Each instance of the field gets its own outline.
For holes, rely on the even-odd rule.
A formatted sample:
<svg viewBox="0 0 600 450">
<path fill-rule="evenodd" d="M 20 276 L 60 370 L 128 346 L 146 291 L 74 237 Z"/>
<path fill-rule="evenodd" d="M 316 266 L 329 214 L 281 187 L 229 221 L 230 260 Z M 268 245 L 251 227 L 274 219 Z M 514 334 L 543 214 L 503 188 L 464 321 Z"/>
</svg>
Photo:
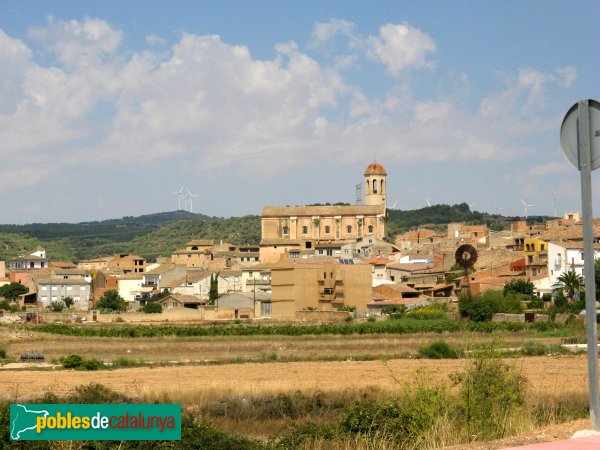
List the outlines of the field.
<svg viewBox="0 0 600 450">
<path fill-rule="evenodd" d="M 299 390 L 309 392 L 318 390 L 327 391 L 375 388 L 381 390 L 396 390 L 401 382 L 413 382 L 419 370 L 419 378 L 425 374 L 435 381 L 447 381 L 449 375 L 465 368 L 465 360 L 396 359 L 385 361 L 352 361 L 226 364 L 221 365 L 142 368 L 130 368 L 99 372 L 22 370 L 7 372 L 0 379 L 0 399 L 5 400 L 14 400 L 28 396 L 33 392 L 43 392 L 49 390 L 58 394 L 66 393 L 79 385 L 94 382 L 101 383 L 122 393 L 135 394 L 149 400 L 167 397 L 174 401 L 191 404 L 228 395 L 260 395 Z M 509 358 L 508 363 L 515 365 L 528 381 L 533 390 L 559 393 L 580 391 L 586 387 L 587 368 L 585 356 Z"/>
<path fill-rule="evenodd" d="M 511 332 L 478 333 L 465 331 L 434 333 L 326 335 L 189 336 L 123 337 L 70 336 L 35 332 L 28 328 L 0 327 L 0 347 L 6 350 L 8 361 L 17 361 L 20 354 L 32 350 L 43 353 L 53 365 L 45 368 L 34 365 L 11 369 L 20 364 L 7 364 L 0 372 L 0 397 L 2 403 L 28 400 L 49 392 L 61 396 L 72 393 L 78 386 L 99 383 L 136 401 L 147 402 L 177 402 L 200 418 L 207 419 L 223 432 L 240 434 L 265 442 L 304 424 L 314 423 L 327 429 L 340 423 L 345 410 L 357 400 L 386 402 L 389 398 L 406 396 L 407 386 L 446 384 L 454 396 L 458 391 L 450 381 L 450 375 L 467 371 L 473 362 L 471 358 L 435 360 L 417 358 L 419 347 L 441 340 L 466 353 L 487 346 L 506 349 L 517 348 L 528 342 L 557 345 L 566 330 L 539 332 L 533 329 Z M 539 428 L 585 416 L 587 368 L 585 355 L 516 356 L 502 360 L 526 379 L 527 411 L 543 411 L 543 420 L 530 415 L 511 425 L 511 433 L 530 433 Z M 59 359 L 73 353 L 111 363 L 122 359 L 137 367 L 94 371 L 65 370 L 59 366 Z M 307 448 L 394 448 L 341 438 L 327 445 L 317 440 Z M 459 443 L 459 435 L 446 431 L 417 448 L 431 448 Z"/>
</svg>

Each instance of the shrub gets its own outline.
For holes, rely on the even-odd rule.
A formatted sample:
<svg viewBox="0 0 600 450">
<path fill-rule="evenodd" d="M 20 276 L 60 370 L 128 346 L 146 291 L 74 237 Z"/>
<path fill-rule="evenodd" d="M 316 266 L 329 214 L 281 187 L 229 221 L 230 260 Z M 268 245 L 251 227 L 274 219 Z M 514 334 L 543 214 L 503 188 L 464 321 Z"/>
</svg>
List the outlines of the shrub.
<svg viewBox="0 0 600 450">
<path fill-rule="evenodd" d="M 81 363 L 77 369 L 80 370 L 93 371 L 98 370 L 104 367 L 103 363 L 100 361 L 96 359 L 84 359 Z"/>
<path fill-rule="evenodd" d="M 276 449 L 287 449 L 306 448 L 307 441 L 311 441 L 317 440 L 321 441 L 325 440 L 329 441 L 335 439 L 338 435 L 337 431 L 331 427 L 322 426 L 312 423 L 305 424 L 295 425 L 277 442 Z"/>
<path fill-rule="evenodd" d="M 422 320 L 446 319 L 446 308 L 440 305 L 430 305 L 426 306 L 420 307 L 406 313 L 404 316 L 417 319 Z"/>
<path fill-rule="evenodd" d="M 459 311 L 462 315 L 468 317 L 471 321 L 480 322 L 490 321 L 496 311 L 494 306 L 490 301 L 486 301 L 479 298 L 464 296 L 459 299 Z"/>
<path fill-rule="evenodd" d="M 540 310 L 544 308 L 544 299 L 536 297 L 535 297 L 530 301 L 528 302 L 527 307 L 530 309 L 536 309 Z"/>
<path fill-rule="evenodd" d="M 81 364 L 83 360 L 81 356 L 76 354 L 72 354 L 63 358 L 62 363 L 63 367 L 68 369 L 69 368 L 78 368 Z"/>
<path fill-rule="evenodd" d="M 0 359 L 6 359 L 6 350 L 4 348 L 0 348 Z"/>
<path fill-rule="evenodd" d="M 64 304 L 60 301 L 54 301 L 50 303 L 50 307 L 51 311 L 56 312 L 61 312 L 64 308 Z"/>
<path fill-rule="evenodd" d="M 459 356 L 458 352 L 443 341 L 436 341 L 427 346 L 423 346 L 419 348 L 419 356 L 423 358 L 434 359 L 457 359 Z"/>
<path fill-rule="evenodd" d="M 528 356 L 539 356 L 547 354 L 548 350 L 545 345 L 541 343 L 531 342 L 526 342 L 521 349 L 521 354 Z"/>
<path fill-rule="evenodd" d="M 78 370 L 89 370 L 91 371 L 98 370 L 104 367 L 103 363 L 96 359 L 86 359 L 77 354 L 73 354 L 63 358 L 62 363 L 64 368 L 70 369 L 70 368 Z"/>
<path fill-rule="evenodd" d="M 502 362 L 493 351 L 489 350 L 473 361 L 471 365 L 466 372 L 452 375 L 453 380 L 459 387 L 459 413 L 466 426 L 466 432 L 469 437 L 475 436 L 480 439 L 490 440 L 505 436 L 510 416 L 514 413 L 517 407 L 524 402 L 525 379 L 512 367 Z"/>
<path fill-rule="evenodd" d="M 162 307 L 160 303 L 156 302 L 147 302 L 142 309 L 144 313 L 162 313 Z"/>
<path fill-rule="evenodd" d="M 405 443 L 413 441 L 433 427 L 438 417 L 443 416 L 447 411 L 451 402 L 450 398 L 444 386 L 428 386 L 424 384 L 418 384 L 414 387 L 406 386 L 402 398 L 393 398 L 384 402 L 366 401 L 356 402 L 345 410 L 341 420 L 341 429 L 347 432 L 365 434 L 385 433 L 393 435 L 398 443 Z"/>
<path fill-rule="evenodd" d="M 72 307 L 74 303 L 74 299 L 71 297 L 69 296 L 62 298 L 63 302 L 67 308 L 71 308 Z"/>
</svg>

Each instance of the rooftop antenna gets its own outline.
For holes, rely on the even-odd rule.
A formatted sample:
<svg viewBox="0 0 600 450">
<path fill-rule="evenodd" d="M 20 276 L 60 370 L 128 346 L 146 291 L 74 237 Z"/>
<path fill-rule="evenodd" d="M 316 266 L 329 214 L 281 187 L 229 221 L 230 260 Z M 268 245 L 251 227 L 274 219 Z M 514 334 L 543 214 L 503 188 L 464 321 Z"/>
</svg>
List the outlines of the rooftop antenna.
<svg viewBox="0 0 600 450">
<path fill-rule="evenodd" d="M 197 197 L 200 195 L 196 194 L 192 194 L 188 187 L 187 191 L 190 208 L 189 212 L 192 213 L 193 213 L 193 197 Z"/>
<path fill-rule="evenodd" d="M 182 185 L 179 191 L 173 192 L 171 193 L 173 194 L 177 194 L 178 196 L 178 211 L 181 210 L 181 201 L 183 197 L 183 193 L 184 185 Z"/>
<path fill-rule="evenodd" d="M 528 207 L 532 207 L 537 205 L 533 204 L 528 204 L 522 199 L 520 199 L 520 200 L 524 207 L 525 220 L 527 220 L 528 216 Z"/>
<path fill-rule="evenodd" d="M 360 183 L 356 185 L 356 204 L 358 205 L 362 205 L 362 183 Z"/>
</svg>

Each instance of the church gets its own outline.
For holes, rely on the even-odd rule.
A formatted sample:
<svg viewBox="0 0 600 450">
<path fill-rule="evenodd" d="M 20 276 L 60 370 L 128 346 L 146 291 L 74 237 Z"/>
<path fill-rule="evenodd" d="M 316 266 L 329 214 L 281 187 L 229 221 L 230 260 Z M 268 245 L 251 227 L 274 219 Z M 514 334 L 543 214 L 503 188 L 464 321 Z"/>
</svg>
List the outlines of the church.
<svg viewBox="0 0 600 450">
<path fill-rule="evenodd" d="M 290 256 L 314 255 L 318 246 L 339 245 L 370 236 L 378 240 L 386 240 L 386 203 L 387 173 L 381 164 L 374 162 L 367 167 L 364 173 L 364 205 L 291 206 L 267 206 L 263 208 L 261 216 L 262 237 L 260 245 L 260 260 L 264 263 L 273 263 L 278 261 L 286 254 Z"/>
</svg>

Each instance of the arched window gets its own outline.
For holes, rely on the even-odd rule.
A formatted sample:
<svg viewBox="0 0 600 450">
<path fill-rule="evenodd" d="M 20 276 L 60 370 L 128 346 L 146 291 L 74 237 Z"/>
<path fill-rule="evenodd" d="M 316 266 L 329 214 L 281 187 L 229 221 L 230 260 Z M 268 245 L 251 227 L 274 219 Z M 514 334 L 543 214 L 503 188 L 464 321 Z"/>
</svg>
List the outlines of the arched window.
<svg viewBox="0 0 600 450">
<path fill-rule="evenodd" d="M 193 246 L 192 245 L 191 250 L 198 250 L 198 246 Z"/>
<path fill-rule="evenodd" d="M 347 228 L 347 233 L 350 234 L 352 233 L 352 226 L 348 225 Z"/>
<path fill-rule="evenodd" d="M 302 232 L 303 234 L 307 234 L 308 232 L 308 227 L 306 226 L 302 226 Z"/>
<path fill-rule="evenodd" d="M 283 226 L 283 229 L 282 230 L 284 235 L 290 234 L 289 233 L 289 227 L 287 226 Z"/>
<path fill-rule="evenodd" d="M 369 233 L 373 233 L 374 227 L 371 225 L 368 226 L 368 231 Z"/>
<path fill-rule="evenodd" d="M 373 180 L 373 193 L 377 193 L 378 192 L 377 189 L 377 180 Z"/>
<path fill-rule="evenodd" d="M 330 234 L 330 226 L 325 226 L 325 234 Z"/>
<path fill-rule="evenodd" d="M 384 186 L 384 182 L 385 183 L 383 179 L 381 179 L 380 184 L 380 190 L 382 194 L 385 194 Z"/>
</svg>

